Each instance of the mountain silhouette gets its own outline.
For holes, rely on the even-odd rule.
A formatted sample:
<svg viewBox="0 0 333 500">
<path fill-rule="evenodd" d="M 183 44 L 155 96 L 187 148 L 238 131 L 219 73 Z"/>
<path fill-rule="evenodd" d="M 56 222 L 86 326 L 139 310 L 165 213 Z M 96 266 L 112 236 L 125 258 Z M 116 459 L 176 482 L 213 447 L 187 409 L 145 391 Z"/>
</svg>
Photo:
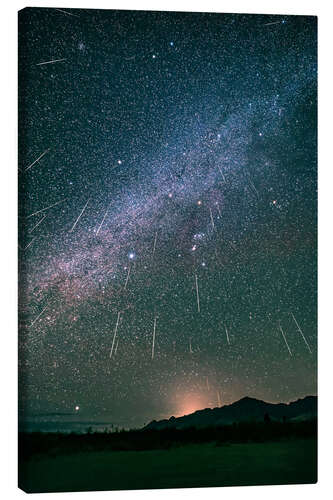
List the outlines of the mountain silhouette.
<svg viewBox="0 0 333 500">
<path fill-rule="evenodd" d="M 317 417 L 317 396 L 306 396 L 305 398 L 289 403 L 279 403 L 277 404 L 269 403 L 253 398 L 245 397 L 229 405 L 212 409 L 208 408 L 177 418 L 173 416 L 168 419 L 158 421 L 154 420 L 144 427 L 144 429 L 158 430 L 168 428 L 174 428 L 181 429 L 191 427 L 195 427 L 199 428 L 229 425 L 235 422 L 248 421 L 264 421 L 265 415 L 269 415 L 269 419 L 282 421 L 286 420 L 290 421 L 305 420 Z"/>
</svg>

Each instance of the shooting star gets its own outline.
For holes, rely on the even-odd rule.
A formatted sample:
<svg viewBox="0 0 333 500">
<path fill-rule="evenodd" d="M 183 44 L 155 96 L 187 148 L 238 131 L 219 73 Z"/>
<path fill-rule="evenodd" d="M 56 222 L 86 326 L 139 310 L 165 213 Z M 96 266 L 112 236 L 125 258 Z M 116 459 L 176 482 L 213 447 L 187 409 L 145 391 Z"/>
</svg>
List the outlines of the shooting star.
<svg viewBox="0 0 333 500">
<path fill-rule="evenodd" d="M 119 342 L 119 338 L 118 337 L 115 349 L 114 355 L 116 355 L 118 347 Z"/>
<path fill-rule="evenodd" d="M 209 208 L 210 213 L 210 217 L 212 225 L 213 232 L 215 230 L 215 226 L 214 222 L 211 208 Z"/>
<path fill-rule="evenodd" d="M 200 301 L 199 296 L 198 281 L 196 273 L 195 275 L 196 291 L 197 301 L 197 305 L 198 311 L 200 314 Z"/>
<path fill-rule="evenodd" d="M 158 231 L 156 231 L 154 240 L 153 251 L 153 255 L 154 257 L 156 247 L 157 237 Z"/>
<path fill-rule="evenodd" d="M 284 333 L 281 326 L 280 322 L 279 321 L 279 328 L 280 330 L 286 345 L 289 352 L 290 356 L 292 356 L 292 353 L 289 346 Z"/>
<path fill-rule="evenodd" d="M 58 62 L 62 62 L 68 60 L 65 58 L 60 59 L 53 60 L 42 62 L 35 64 L 38 66 L 44 65 L 51 64 Z"/>
<path fill-rule="evenodd" d="M 124 289 L 126 289 L 129 278 L 131 267 L 130 263 L 129 266 L 126 280 L 125 284 Z"/>
<path fill-rule="evenodd" d="M 152 348 L 152 360 L 154 357 L 155 342 L 156 328 L 156 323 L 157 319 L 155 316 L 154 321 L 153 333 Z"/>
<path fill-rule="evenodd" d="M 218 164 L 217 166 L 222 177 L 224 181 L 225 183 L 226 181 L 226 180 L 221 168 L 220 167 Z"/>
<path fill-rule="evenodd" d="M 190 354 L 193 354 L 192 346 L 191 341 L 191 337 L 189 340 L 189 350 Z"/>
<path fill-rule="evenodd" d="M 108 208 L 107 210 L 98 229 L 96 234 L 97 236 L 103 224 L 105 219 L 108 212 Z"/>
<path fill-rule="evenodd" d="M 33 321 L 30 325 L 29 327 L 31 328 L 35 323 L 41 316 L 46 309 L 47 308 L 47 304 L 43 309 Z"/>
<path fill-rule="evenodd" d="M 209 380 L 208 379 L 208 375 L 206 378 L 206 382 L 207 390 L 210 391 Z"/>
<path fill-rule="evenodd" d="M 119 326 L 120 314 L 122 313 L 118 312 L 117 320 L 114 333 L 112 345 L 110 352 L 110 360 L 112 357 L 114 347 L 115 339 L 117 334 L 118 324 Z"/>
<path fill-rule="evenodd" d="M 225 331 L 228 344 L 230 345 L 230 341 L 228 331 L 226 325 L 225 326 Z"/>
<path fill-rule="evenodd" d="M 19 245 L 20 249 L 23 251 L 27 250 L 36 238 L 36 235 L 28 244 L 27 246 L 23 248 Z"/>
<path fill-rule="evenodd" d="M 283 21 L 274 21 L 276 22 L 272 22 L 261 25 L 262 26 L 267 26 L 279 24 Z"/>
<path fill-rule="evenodd" d="M 75 15 L 66 11 L 59 9 L 54 9 L 65 14 L 71 16 L 79 18 L 79 16 L 77 15 Z"/>
<path fill-rule="evenodd" d="M 46 217 L 47 216 L 45 213 L 44 215 L 40 221 L 37 221 L 39 222 L 32 227 L 34 228 L 32 228 L 27 232 L 31 233 L 37 228 Z"/>
<path fill-rule="evenodd" d="M 70 230 L 69 232 L 73 232 L 74 229 L 79 220 L 83 214 L 88 204 L 89 200 L 89 198 L 86 203 L 78 217 L 73 226 Z"/>
<path fill-rule="evenodd" d="M 27 218 L 29 218 L 47 210 L 65 201 L 67 198 L 64 199 L 59 201 L 51 205 L 40 210 L 33 213 L 26 217 Z"/>
<path fill-rule="evenodd" d="M 49 152 L 51 148 L 49 148 L 45 151 L 32 163 L 24 170 L 25 172 L 29 170 L 31 168 L 43 157 Z"/>
<path fill-rule="evenodd" d="M 221 400 L 219 391 L 217 391 L 218 406 L 219 407 L 221 407 Z"/>
<path fill-rule="evenodd" d="M 296 324 L 298 329 L 301 334 L 304 341 L 311 354 L 312 354 L 312 351 L 302 331 L 293 313 L 291 311 L 292 318 L 293 316 L 294 321 Z"/>
<path fill-rule="evenodd" d="M 251 184 L 251 185 L 258 197 L 259 199 L 259 194 L 254 184 L 250 178 L 249 181 Z"/>
</svg>

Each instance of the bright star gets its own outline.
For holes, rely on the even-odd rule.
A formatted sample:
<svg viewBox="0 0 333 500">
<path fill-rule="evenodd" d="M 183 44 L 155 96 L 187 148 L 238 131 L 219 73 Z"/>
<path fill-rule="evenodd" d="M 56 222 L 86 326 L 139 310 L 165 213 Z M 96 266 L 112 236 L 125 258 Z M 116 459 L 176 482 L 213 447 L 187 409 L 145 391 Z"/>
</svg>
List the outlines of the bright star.
<svg viewBox="0 0 333 500">
<path fill-rule="evenodd" d="M 205 233 L 201 232 L 199 233 L 197 233 L 193 235 L 193 239 L 196 240 L 201 240 L 205 237 Z"/>
</svg>

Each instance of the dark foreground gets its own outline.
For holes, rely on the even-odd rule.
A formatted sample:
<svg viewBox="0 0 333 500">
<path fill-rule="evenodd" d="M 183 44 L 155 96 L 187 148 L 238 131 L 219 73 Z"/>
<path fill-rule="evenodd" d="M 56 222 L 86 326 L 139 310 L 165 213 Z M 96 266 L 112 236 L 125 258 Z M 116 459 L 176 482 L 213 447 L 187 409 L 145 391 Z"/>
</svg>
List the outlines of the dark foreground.
<svg viewBox="0 0 333 500">
<path fill-rule="evenodd" d="M 218 444 L 214 443 L 189 444 L 171 448 L 140 451 L 85 451 L 51 457 L 47 455 L 34 456 L 24 460 L 20 463 L 19 486 L 27 492 L 52 492 L 106 490 L 202 487 L 313 483 L 317 482 L 317 441 L 313 438 L 286 440 L 279 442 Z"/>
</svg>

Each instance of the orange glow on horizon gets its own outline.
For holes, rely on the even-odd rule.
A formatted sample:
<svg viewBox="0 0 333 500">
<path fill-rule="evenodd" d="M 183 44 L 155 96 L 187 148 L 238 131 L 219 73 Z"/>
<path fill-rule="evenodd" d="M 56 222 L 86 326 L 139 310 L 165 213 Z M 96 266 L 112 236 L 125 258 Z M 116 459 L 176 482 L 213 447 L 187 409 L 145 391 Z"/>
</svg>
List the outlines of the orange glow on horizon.
<svg viewBox="0 0 333 500">
<path fill-rule="evenodd" d="M 177 409 L 174 415 L 176 417 L 187 415 L 193 413 L 198 410 L 204 409 L 212 406 L 210 401 L 208 400 L 207 395 L 200 394 L 188 394 L 179 396 L 178 400 Z"/>
</svg>

